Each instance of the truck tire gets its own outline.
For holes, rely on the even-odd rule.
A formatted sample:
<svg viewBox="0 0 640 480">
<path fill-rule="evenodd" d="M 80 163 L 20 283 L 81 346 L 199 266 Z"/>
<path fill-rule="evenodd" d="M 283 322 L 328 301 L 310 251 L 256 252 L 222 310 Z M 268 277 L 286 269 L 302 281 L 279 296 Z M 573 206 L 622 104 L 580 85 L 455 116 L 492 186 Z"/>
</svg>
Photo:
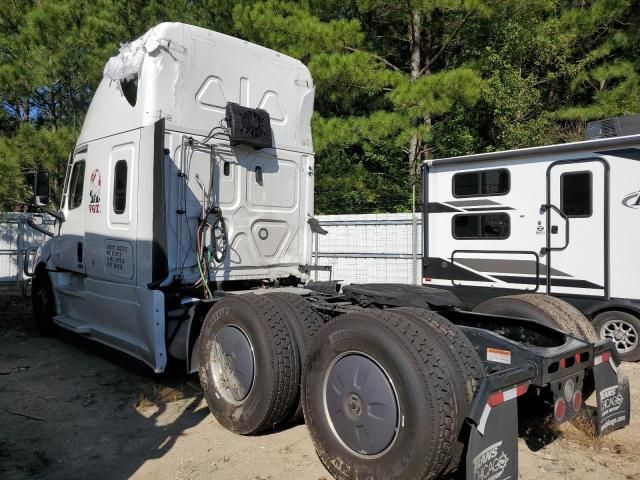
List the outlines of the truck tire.
<svg viewBox="0 0 640 480">
<path fill-rule="evenodd" d="M 320 316 L 311 306 L 309 301 L 299 295 L 283 292 L 276 292 L 263 295 L 263 298 L 267 298 L 274 303 L 294 334 L 295 342 L 301 367 L 301 373 L 298 383 L 300 385 L 302 376 L 304 375 L 305 363 L 307 354 L 314 339 L 324 324 L 323 320 Z M 301 419 L 303 415 L 300 397 L 300 390 L 298 390 L 297 399 L 294 405 L 293 419 Z"/>
<path fill-rule="evenodd" d="M 199 376 L 205 398 L 212 413 L 223 426 L 233 432 L 246 435 L 253 434 L 280 424 L 291 410 L 299 389 L 300 365 L 293 334 L 286 321 L 273 303 L 257 295 L 245 294 L 220 300 L 207 313 L 200 335 L 199 350 Z"/>
<path fill-rule="evenodd" d="M 578 338 L 592 342 L 598 341 L 597 333 L 587 318 L 576 308 L 564 301 L 552 296 L 543 294 L 521 294 L 518 295 L 499 297 L 488 300 L 475 307 L 473 311 L 481 313 L 527 318 L 558 329 Z M 595 390 L 595 385 L 592 371 L 588 370 L 585 376 L 582 391 L 584 399 L 589 398 Z"/>
<path fill-rule="evenodd" d="M 488 300 L 475 307 L 473 312 L 528 318 L 558 329 L 578 338 L 593 342 L 598 340 L 597 334 L 590 321 L 577 309 L 568 303 L 553 296 L 542 294 L 522 294 L 518 295 L 499 297 Z"/>
<path fill-rule="evenodd" d="M 453 368 L 452 377 L 458 379 L 453 385 L 456 390 L 456 402 L 458 406 L 458 428 L 449 466 L 443 471 L 445 475 L 451 473 L 457 469 L 460 463 L 468 437 L 467 432 L 462 431 L 465 424 L 465 419 L 470 411 L 475 393 L 480 381 L 485 374 L 485 367 L 473 344 L 460 329 L 447 319 L 435 312 L 422 309 L 403 307 L 391 310 L 394 312 L 423 323 L 429 329 L 433 332 L 433 339 L 438 342 L 449 358 Z"/>
<path fill-rule="evenodd" d="M 303 385 L 303 406 L 305 419 L 319 458 L 332 475 L 338 480 L 400 478 L 408 480 L 437 479 L 449 464 L 458 424 L 454 384 L 458 379 L 451 377 L 448 356 L 425 325 L 388 310 L 367 310 L 341 315 L 324 326 L 309 353 Z"/>
<path fill-rule="evenodd" d="M 557 317 L 562 325 L 562 328 L 576 337 L 587 340 L 591 342 L 597 342 L 599 337 L 591 321 L 579 310 L 571 304 L 554 296 L 541 294 L 524 294 L 521 296 L 529 298 L 533 302 L 546 302 L 552 305 L 556 310 Z"/>
<path fill-rule="evenodd" d="M 603 339 L 610 339 L 615 343 L 622 360 L 629 362 L 635 362 L 640 360 L 640 319 L 632 314 L 627 312 L 613 310 L 599 313 L 594 317 L 594 324 L 599 337 Z"/>
<path fill-rule="evenodd" d="M 55 303 L 52 284 L 48 274 L 45 269 L 41 268 L 37 272 L 33 278 L 32 291 L 32 308 L 34 321 L 37 331 L 44 336 L 52 336 L 55 332 L 56 328 L 52 318 L 55 316 Z"/>
</svg>

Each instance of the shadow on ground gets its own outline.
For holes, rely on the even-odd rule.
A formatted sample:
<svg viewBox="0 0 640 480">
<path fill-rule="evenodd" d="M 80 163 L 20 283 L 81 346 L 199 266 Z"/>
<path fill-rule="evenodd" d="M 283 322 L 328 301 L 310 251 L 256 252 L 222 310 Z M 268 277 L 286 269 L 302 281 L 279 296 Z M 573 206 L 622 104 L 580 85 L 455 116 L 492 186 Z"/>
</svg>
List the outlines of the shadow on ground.
<svg viewBox="0 0 640 480">
<path fill-rule="evenodd" d="M 209 414 L 196 378 L 188 376 L 175 368 L 159 377 L 143 365 L 117 352 L 69 333 L 59 333 L 55 339 L 38 336 L 30 321 L 30 310 L 17 291 L 3 288 L 0 292 L 0 476 L 4 480 L 30 478 L 64 479 L 101 478 L 121 479 L 130 478 L 145 462 L 162 457 L 186 431 L 203 421 Z"/>
</svg>

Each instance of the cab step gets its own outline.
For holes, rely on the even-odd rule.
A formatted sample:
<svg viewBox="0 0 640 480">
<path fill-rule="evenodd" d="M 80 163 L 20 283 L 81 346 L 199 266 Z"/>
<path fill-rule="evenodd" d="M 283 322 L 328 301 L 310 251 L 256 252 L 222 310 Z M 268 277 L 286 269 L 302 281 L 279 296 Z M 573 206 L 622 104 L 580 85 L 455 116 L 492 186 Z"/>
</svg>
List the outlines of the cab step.
<svg viewBox="0 0 640 480">
<path fill-rule="evenodd" d="M 79 334 L 87 334 L 91 332 L 91 329 L 89 324 L 65 315 L 60 315 L 53 317 L 53 322 L 61 327 Z"/>
</svg>

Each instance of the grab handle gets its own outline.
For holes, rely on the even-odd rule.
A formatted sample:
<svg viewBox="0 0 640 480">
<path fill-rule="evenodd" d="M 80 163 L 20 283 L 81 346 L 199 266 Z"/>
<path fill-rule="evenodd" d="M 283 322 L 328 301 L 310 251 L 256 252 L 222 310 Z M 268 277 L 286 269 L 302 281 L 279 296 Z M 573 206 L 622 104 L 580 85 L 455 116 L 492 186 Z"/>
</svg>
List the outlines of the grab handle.
<svg viewBox="0 0 640 480">
<path fill-rule="evenodd" d="M 547 218 L 549 218 L 549 210 L 555 211 L 565 222 L 565 244 L 561 247 L 550 247 L 551 240 L 550 231 L 547 232 L 547 246 L 542 248 L 541 251 L 542 254 L 552 251 L 560 251 L 564 250 L 568 247 L 570 239 L 569 233 L 570 233 L 569 219 L 559 208 L 552 204 L 543 204 L 541 207 L 541 213 L 547 213 Z M 548 226 L 550 223 L 548 220 Z"/>
</svg>

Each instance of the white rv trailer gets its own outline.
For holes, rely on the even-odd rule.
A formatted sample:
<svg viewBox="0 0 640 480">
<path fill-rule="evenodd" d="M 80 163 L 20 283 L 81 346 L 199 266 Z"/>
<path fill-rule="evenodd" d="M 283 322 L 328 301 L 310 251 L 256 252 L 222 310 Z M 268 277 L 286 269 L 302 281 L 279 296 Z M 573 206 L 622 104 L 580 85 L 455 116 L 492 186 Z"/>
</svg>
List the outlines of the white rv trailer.
<svg viewBox="0 0 640 480">
<path fill-rule="evenodd" d="M 601 435 L 629 424 L 629 383 L 617 374 L 618 355 L 612 342 L 596 342 L 587 320 L 577 310 L 565 324 L 547 296 L 529 300 L 543 310 L 543 322 L 460 311 L 455 295 L 441 290 L 405 285 L 349 285 L 337 293 L 335 286 L 308 283 L 312 233 L 323 233 L 313 218 L 313 155 L 310 124 L 314 89 L 310 73 L 299 61 L 238 39 L 184 24 L 166 23 L 155 27 L 108 62 L 68 166 L 62 202 L 50 240 L 25 261 L 25 273 L 33 277 L 32 295 L 35 323 L 45 335 L 62 328 L 126 352 L 161 373 L 169 362 L 184 362 L 189 372 L 197 372 L 210 410 L 222 425 L 239 434 L 253 434 L 304 415 L 320 458 L 337 479 L 373 478 L 432 479 L 464 469 L 466 479 L 517 477 L 518 396 L 538 405 L 558 423 L 575 419 L 583 407 L 583 396 L 598 391 L 596 426 Z M 38 172 L 34 185 L 36 203 L 47 203 L 46 177 Z M 604 391 L 616 397 L 616 405 L 603 405 Z"/>
<path fill-rule="evenodd" d="M 424 284 L 451 289 L 471 307 L 489 298 L 517 292 L 547 293 L 570 301 L 592 319 L 601 337 L 613 339 L 624 359 L 640 360 L 640 254 L 638 248 L 640 233 L 640 135 L 636 134 L 580 142 L 433 160 L 425 163 L 425 203 L 428 211 L 425 226 Z"/>
</svg>

